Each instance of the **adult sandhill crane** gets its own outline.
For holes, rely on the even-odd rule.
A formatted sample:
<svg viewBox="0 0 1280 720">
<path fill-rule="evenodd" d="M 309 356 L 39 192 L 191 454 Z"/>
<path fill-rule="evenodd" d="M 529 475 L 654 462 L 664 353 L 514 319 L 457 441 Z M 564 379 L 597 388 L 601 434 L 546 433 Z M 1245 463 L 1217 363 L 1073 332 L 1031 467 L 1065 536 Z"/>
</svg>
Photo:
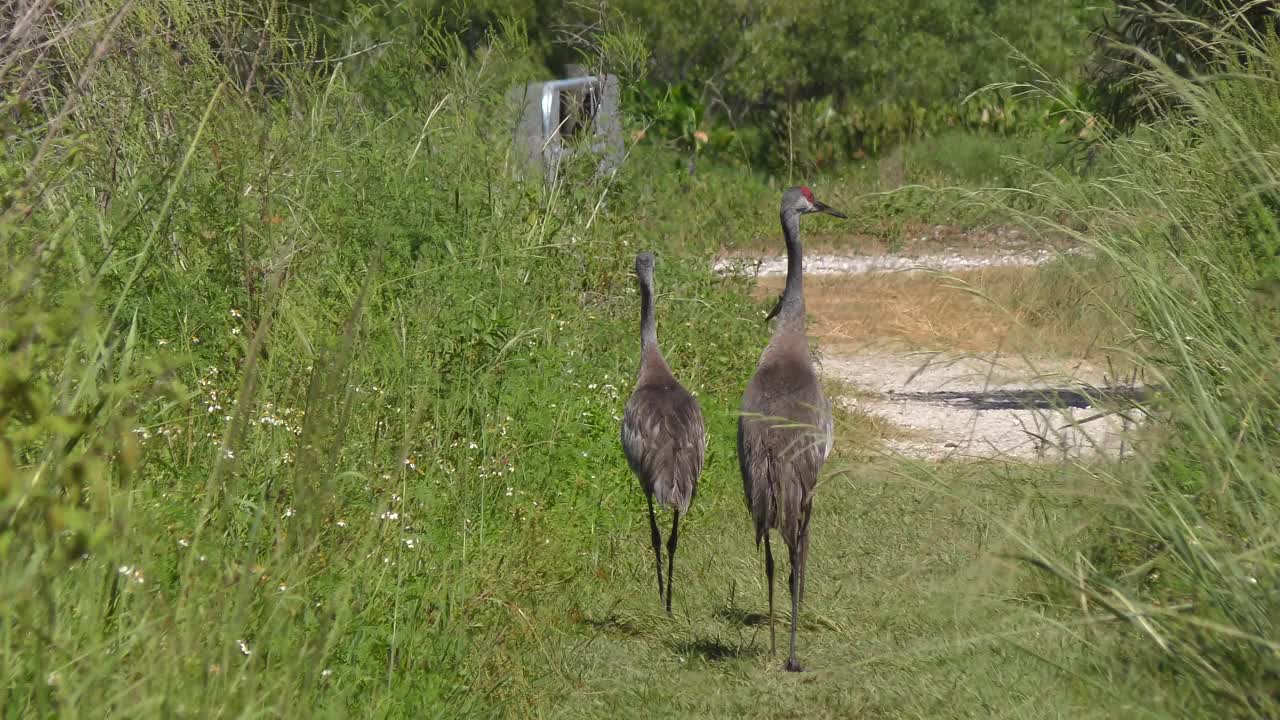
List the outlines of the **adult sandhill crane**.
<svg viewBox="0 0 1280 720">
<path fill-rule="evenodd" d="M 660 505 L 673 511 L 671 532 L 667 542 L 668 560 L 665 606 L 669 614 L 671 609 L 674 556 L 676 551 L 679 517 L 686 513 L 693 498 L 703 465 L 706 442 L 703 420 L 698 402 L 674 377 L 658 346 L 654 308 L 655 302 L 653 285 L 654 257 L 651 252 L 643 252 L 636 256 L 635 269 L 641 295 L 641 357 L 637 383 L 626 405 L 621 430 L 621 441 L 629 466 L 639 480 L 648 502 L 651 537 L 654 552 L 660 603 L 663 599 L 661 536 L 655 517 L 654 496 Z"/>
<path fill-rule="evenodd" d="M 778 529 L 790 554 L 791 635 L 787 671 L 800 671 L 795 652 L 799 606 L 803 596 L 808 548 L 808 533 L 813 495 L 819 472 L 832 448 L 832 415 L 811 362 L 805 332 L 805 307 L 803 291 L 803 258 L 799 232 L 800 215 L 821 211 L 843 219 L 847 216 L 816 200 L 808 187 L 791 187 L 782 195 L 781 218 L 788 258 L 786 284 L 780 300 L 768 318 L 778 318 L 771 340 L 764 350 L 744 395 L 737 436 L 739 462 L 747 504 L 754 520 L 757 548 L 763 539 L 768 588 L 771 652 L 776 652 L 773 605 L 774 565 L 769 539 L 771 530 Z"/>
</svg>

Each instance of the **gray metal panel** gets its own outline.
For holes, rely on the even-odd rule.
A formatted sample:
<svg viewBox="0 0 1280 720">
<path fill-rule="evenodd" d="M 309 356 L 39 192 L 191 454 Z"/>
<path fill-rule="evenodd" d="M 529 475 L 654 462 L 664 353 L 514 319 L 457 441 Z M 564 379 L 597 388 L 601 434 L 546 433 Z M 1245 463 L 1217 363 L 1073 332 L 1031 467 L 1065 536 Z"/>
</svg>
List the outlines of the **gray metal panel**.
<svg viewBox="0 0 1280 720">
<path fill-rule="evenodd" d="M 594 141 L 591 149 L 602 157 L 597 169 L 597 175 L 612 175 L 622 164 L 625 154 L 621 113 L 621 86 L 616 75 L 604 75 L 598 87 L 598 104 L 595 111 L 594 122 Z"/>
<path fill-rule="evenodd" d="M 620 108 L 620 85 L 616 76 L 582 76 L 540 83 L 530 83 L 512 88 L 507 94 L 517 118 L 514 131 L 515 155 L 519 165 L 517 172 L 522 178 L 532 162 L 539 164 L 547 183 L 555 180 L 566 150 L 562 137 L 564 133 L 580 126 L 590 133 L 590 151 L 602 157 L 596 171 L 597 177 L 610 175 L 620 167 L 624 154 Z"/>
<path fill-rule="evenodd" d="M 513 145 L 516 177 L 524 177 L 528 169 L 533 166 L 541 167 L 541 148 L 543 140 L 542 115 L 539 101 L 542 94 L 542 82 L 532 82 L 510 88 L 507 97 L 514 111 L 515 125 L 513 132 Z"/>
</svg>

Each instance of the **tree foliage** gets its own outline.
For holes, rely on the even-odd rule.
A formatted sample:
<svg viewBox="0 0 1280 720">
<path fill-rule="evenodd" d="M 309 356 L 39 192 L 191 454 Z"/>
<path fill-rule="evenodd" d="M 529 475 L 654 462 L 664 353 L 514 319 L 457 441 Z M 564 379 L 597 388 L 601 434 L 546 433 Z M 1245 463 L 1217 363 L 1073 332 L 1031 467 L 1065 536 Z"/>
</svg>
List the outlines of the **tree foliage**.
<svg viewBox="0 0 1280 720">
<path fill-rule="evenodd" d="M 842 3 L 829 0 L 619 0 L 591 3 L 580 0 L 386 0 L 367 6 L 347 0 L 321 0 L 306 4 L 315 17 L 331 27 L 358 21 L 367 47 L 433 23 L 458 36 L 474 51 L 491 30 L 520 25 L 550 73 L 559 73 L 587 47 L 600 45 L 602 35 L 617 31 L 620 23 L 642 35 L 650 54 L 646 79 L 660 85 L 690 84 L 711 114 L 736 119 L 779 108 L 790 102 L 832 97 L 868 106 L 890 101 L 922 104 L 957 100 L 988 83 L 1016 79 L 1027 72 L 1019 51 L 1055 76 L 1071 76 L 1086 57 L 1088 29 L 1095 22 L 1097 4 L 1082 0 L 850 0 Z M 333 34 L 350 43 L 351 33 Z"/>
<path fill-rule="evenodd" d="M 1243 60 L 1249 53 L 1249 48 L 1262 48 L 1268 36 L 1275 33 L 1280 12 L 1274 2 L 1233 2 L 1221 0 L 1142 0 L 1118 4 L 1114 14 L 1104 16 L 1093 34 L 1096 52 L 1087 72 L 1094 108 L 1118 130 L 1129 130 L 1139 123 L 1152 120 L 1178 106 L 1177 95 L 1167 92 L 1168 85 L 1158 78 L 1158 69 L 1166 69 L 1186 79 L 1224 67 L 1225 63 Z"/>
</svg>

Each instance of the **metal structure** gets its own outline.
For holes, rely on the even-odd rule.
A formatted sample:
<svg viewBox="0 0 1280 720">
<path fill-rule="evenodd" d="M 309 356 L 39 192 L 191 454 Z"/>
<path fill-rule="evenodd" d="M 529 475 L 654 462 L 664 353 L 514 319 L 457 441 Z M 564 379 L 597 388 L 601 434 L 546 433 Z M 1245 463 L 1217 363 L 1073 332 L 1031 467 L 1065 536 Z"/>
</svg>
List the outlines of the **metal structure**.
<svg viewBox="0 0 1280 720">
<path fill-rule="evenodd" d="M 590 136 L 589 150 L 600 158 L 597 167 L 597 177 L 610 175 L 621 165 L 623 154 L 620 111 L 620 86 L 616 76 L 586 74 L 558 80 L 529 83 L 512 89 L 508 96 L 518 110 L 514 141 L 520 151 L 522 164 L 540 166 L 547 183 L 555 181 L 564 160 L 571 151 L 568 140 Z"/>
</svg>

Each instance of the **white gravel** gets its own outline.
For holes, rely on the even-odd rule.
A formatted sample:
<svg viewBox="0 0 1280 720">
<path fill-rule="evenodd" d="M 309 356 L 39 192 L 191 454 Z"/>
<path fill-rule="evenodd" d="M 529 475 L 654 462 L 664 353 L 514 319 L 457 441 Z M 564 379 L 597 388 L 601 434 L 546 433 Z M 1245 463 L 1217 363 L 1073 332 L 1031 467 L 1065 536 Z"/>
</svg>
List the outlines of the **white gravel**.
<svg viewBox="0 0 1280 720">
<path fill-rule="evenodd" d="M 919 270 L 952 271 L 1002 267 L 1030 267 L 1045 264 L 1062 254 L 1080 254 L 1077 250 L 1058 251 L 1043 249 L 1035 249 L 1014 254 L 998 255 L 979 255 L 959 253 L 937 253 L 914 256 L 898 255 L 860 255 L 852 256 L 818 255 L 805 257 L 805 275 L 854 274 Z M 786 272 L 786 256 L 758 258 L 731 257 L 718 260 L 713 264 L 713 272 L 720 274 L 756 274 L 760 276 L 784 276 Z"/>
<path fill-rule="evenodd" d="M 954 392 L 981 393 L 983 397 L 1002 397 L 1001 392 L 1024 390 L 1076 390 L 1106 387 L 1106 378 L 1095 368 L 1052 361 L 1011 358 L 883 353 L 825 358 L 823 372 L 872 396 L 836 398 L 836 402 L 868 414 L 880 416 L 905 432 L 906 437 L 887 440 L 885 451 L 925 460 L 948 460 L 1004 458 L 1023 462 L 1075 460 L 1100 454 L 1117 455 L 1131 448 L 1130 432 L 1140 417 L 1136 410 L 1095 419 L 1101 410 L 1094 408 L 1051 408 L 979 409 L 971 402 L 955 399 Z"/>
</svg>

